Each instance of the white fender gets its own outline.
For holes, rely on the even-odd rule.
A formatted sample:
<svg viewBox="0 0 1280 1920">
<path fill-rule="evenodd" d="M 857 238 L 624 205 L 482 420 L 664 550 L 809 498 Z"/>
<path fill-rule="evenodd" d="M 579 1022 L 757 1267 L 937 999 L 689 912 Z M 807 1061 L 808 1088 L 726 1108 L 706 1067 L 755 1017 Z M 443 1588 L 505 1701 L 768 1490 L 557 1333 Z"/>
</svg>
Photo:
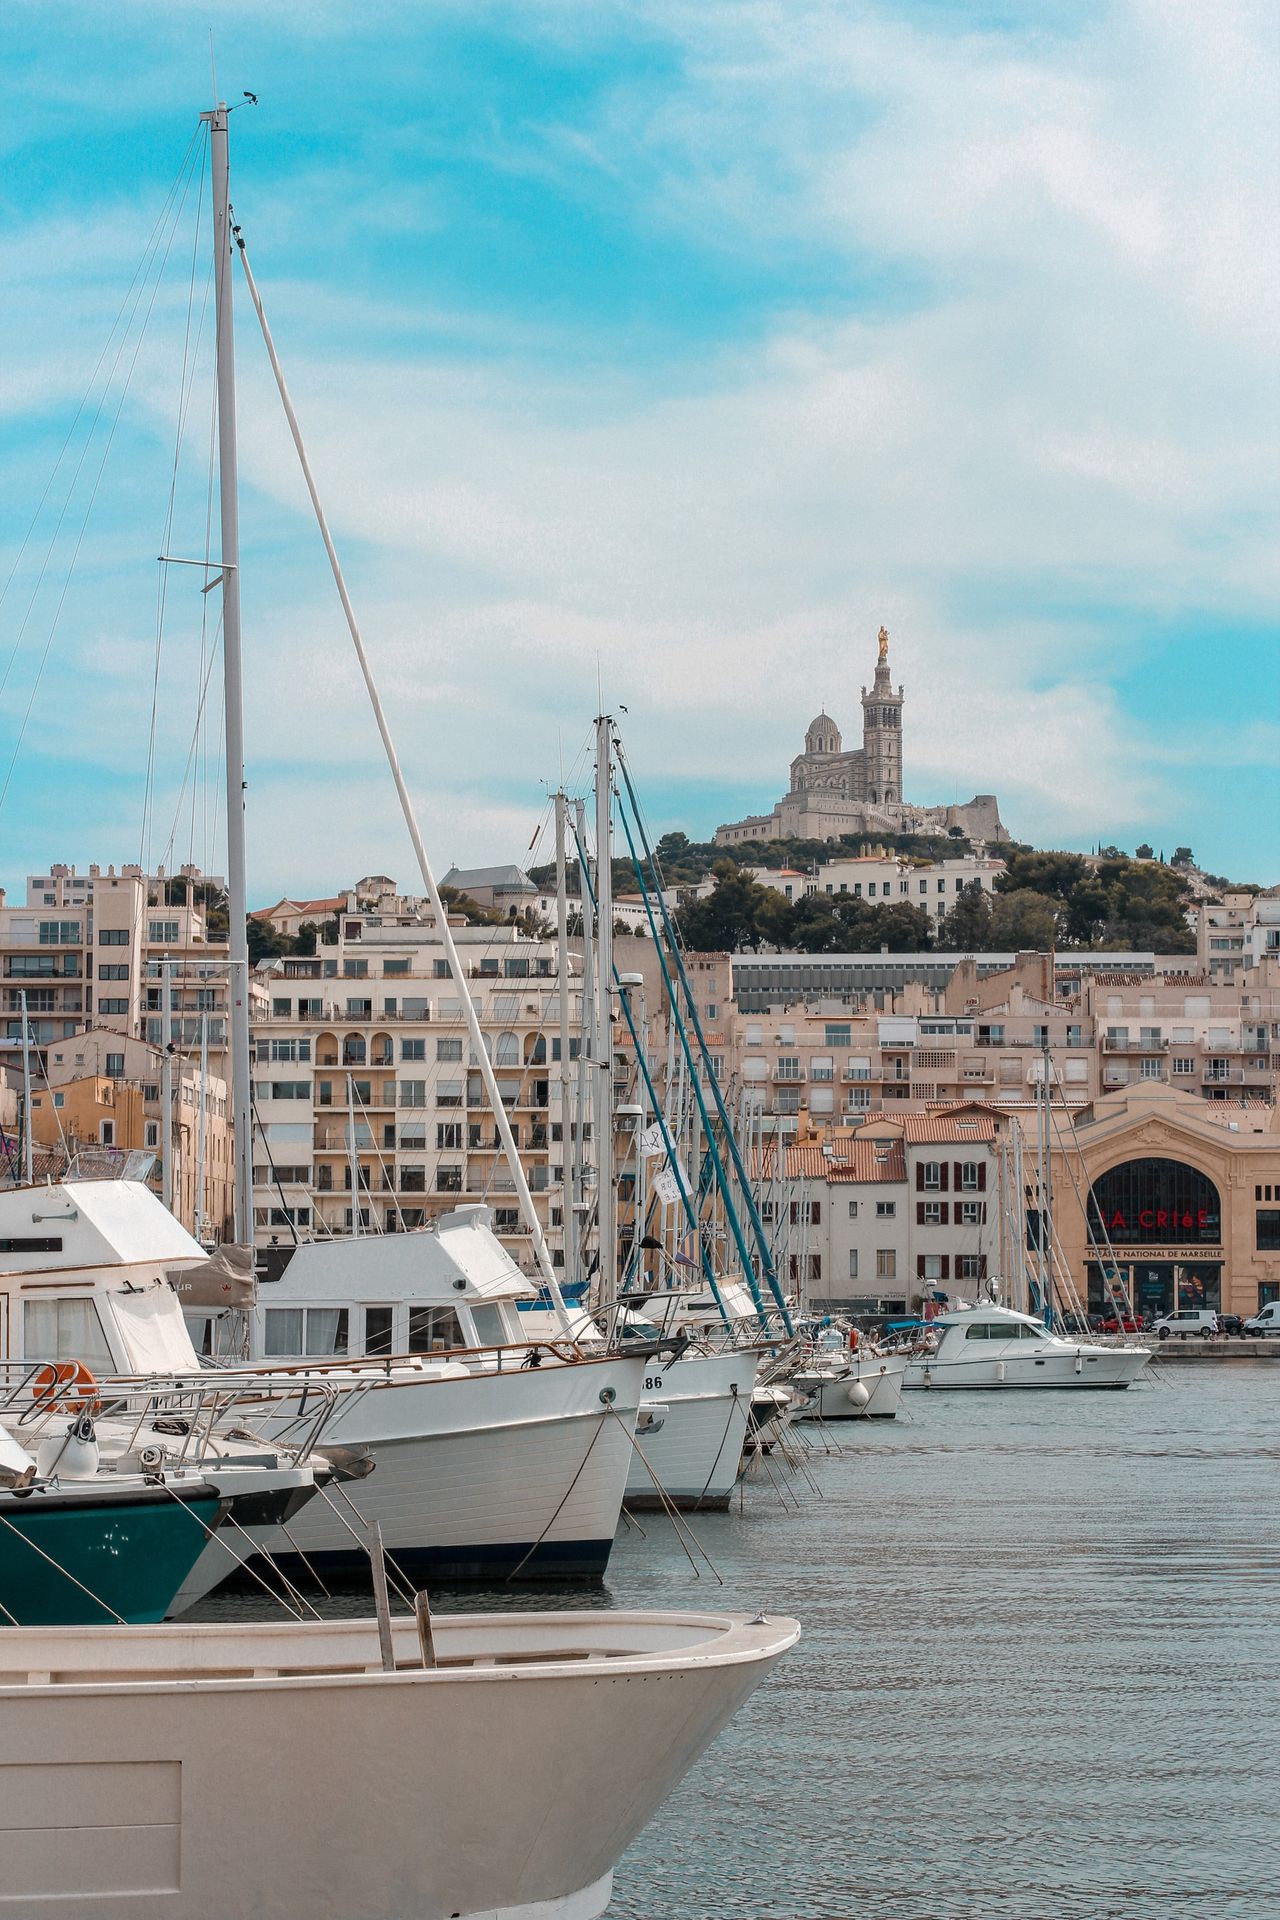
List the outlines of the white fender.
<svg viewBox="0 0 1280 1920">
<path fill-rule="evenodd" d="M 870 1393 L 862 1381 L 858 1379 L 853 1379 L 846 1382 L 844 1390 L 846 1397 L 854 1407 L 861 1408 L 866 1406 L 870 1398 Z"/>
</svg>

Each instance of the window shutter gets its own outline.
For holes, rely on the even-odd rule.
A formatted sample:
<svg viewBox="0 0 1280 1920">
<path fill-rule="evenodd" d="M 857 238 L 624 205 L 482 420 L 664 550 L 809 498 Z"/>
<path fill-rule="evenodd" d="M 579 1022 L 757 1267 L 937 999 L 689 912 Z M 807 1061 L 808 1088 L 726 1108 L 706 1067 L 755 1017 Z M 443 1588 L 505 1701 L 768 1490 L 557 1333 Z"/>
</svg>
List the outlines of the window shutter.
<svg viewBox="0 0 1280 1920">
<path fill-rule="evenodd" d="M 945 1254 L 941 1256 L 941 1276 L 943 1280 L 949 1279 L 950 1260 L 950 1256 Z"/>
<path fill-rule="evenodd" d="M 916 1166 L 916 1185 L 917 1191 L 923 1191 L 925 1183 L 925 1171 L 923 1162 L 918 1162 Z"/>
<path fill-rule="evenodd" d="M 979 1161 L 977 1169 L 978 1191 L 985 1192 L 987 1185 L 987 1169 L 985 1161 Z"/>
<path fill-rule="evenodd" d="M 925 1216 L 924 1203 L 918 1201 L 916 1205 L 916 1221 L 917 1225 L 923 1225 Z"/>
<path fill-rule="evenodd" d="M 811 1202 L 810 1215 L 811 1223 L 816 1225 L 820 1223 L 821 1219 L 821 1202 L 815 1199 Z"/>
<path fill-rule="evenodd" d="M 940 1205 L 940 1224 L 946 1226 L 949 1222 L 949 1204 L 943 1201 Z"/>
<path fill-rule="evenodd" d="M 940 1190 L 946 1192 L 948 1188 L 949 1163 L 944 1160 L 940 1162 Z"/>
<path fill-rule="evenodd" d="M 922 1253 L 917 1255 L 916 1272 L 917 1278 L 923 1280 L 925 1276 L 925 1257 Z"/>
</svg>

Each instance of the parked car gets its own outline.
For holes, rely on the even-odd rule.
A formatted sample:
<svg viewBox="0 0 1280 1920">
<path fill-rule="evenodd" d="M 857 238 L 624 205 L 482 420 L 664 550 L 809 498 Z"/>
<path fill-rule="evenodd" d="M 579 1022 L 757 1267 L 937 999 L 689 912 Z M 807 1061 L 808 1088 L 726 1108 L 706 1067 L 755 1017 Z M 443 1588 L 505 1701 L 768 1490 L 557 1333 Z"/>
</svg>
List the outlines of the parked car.
<svg viewBox="0 0 1280 1920">
<path fill-rule="evenodd" d="M 1217 1335 L 1219 1331 L 1218 1315 L 1215 1311 L 1202 1309 L 1183 1309 L 1162 1316 L 1154 1321 L 1150 1330 L 1161 1340 L 1199 1336 L 1209 1337 Z"/>
<path fill-rule="evenodd" d="M 1258 1314 L 1245 1321 L 1244 1330 L 1247 1334 L 1280 1335 L 1280 1301 L 1271 1301 L 1261 1308 Z"/>
<path fill-rule="evenodd" d="M 1246 1323 L 1244 1317 L 1236 1314 L 1219 1314 L 1219 1328 L 1224 1335 L 1233 1336 L 1239 1336 L 1244 1334 L 1246 1330 Z"/>
<path fill-rule="evenodd" d="M 1132 1333 L 1142 1331 L 1145 1324 L 1141 1315 L 1118 1314 L 1114 1311 L 1097 1316 L 1094 1322 L 1094 1331 L 1113 1334 L 1121 1332 Z"/>
</svg>

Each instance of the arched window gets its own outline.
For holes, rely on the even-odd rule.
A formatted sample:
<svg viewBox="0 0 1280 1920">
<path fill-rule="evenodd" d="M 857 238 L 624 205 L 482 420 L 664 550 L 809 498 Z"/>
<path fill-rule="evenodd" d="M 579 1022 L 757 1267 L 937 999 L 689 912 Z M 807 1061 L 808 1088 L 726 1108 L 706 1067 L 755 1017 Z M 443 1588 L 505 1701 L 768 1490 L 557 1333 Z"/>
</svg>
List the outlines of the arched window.
<svg viewBox="0 0 1280 1920">
<path fill-rule="evenodd" d="M 495 1066 L 510 1066 L 520 1064 L 520 1050 L 518 1037 L 514 1032 L 504 1031 L 497 1034 L 494 1055 Z"/>
<path fill-rule="evenodd" d="M 869 795 L 870 804 L 877 804 L 877 793 L 875 789 L 871 789 Z"/>
<path fill-rule="evenodd" d="M 1217 1187 L 1206 1176 L 1187 1164 L 1170 1159 L 1146 1158 L 1125 1162 L 1101 1176 L 1092 1185 L 1089 1210 L 1089 1230 L 1092 1243 L 1119 1245 L 1218 1245 L 1221 1239 L 1221 1205 Z"/>
<path fill-rule="evenodd" d="M 366 1041 L 363 1035 L 349 1032 L 343 1039 L 342 1060 L 344 1065 L 362 1065 L 366 1063 L 367 1054 Z"/>
</svg>

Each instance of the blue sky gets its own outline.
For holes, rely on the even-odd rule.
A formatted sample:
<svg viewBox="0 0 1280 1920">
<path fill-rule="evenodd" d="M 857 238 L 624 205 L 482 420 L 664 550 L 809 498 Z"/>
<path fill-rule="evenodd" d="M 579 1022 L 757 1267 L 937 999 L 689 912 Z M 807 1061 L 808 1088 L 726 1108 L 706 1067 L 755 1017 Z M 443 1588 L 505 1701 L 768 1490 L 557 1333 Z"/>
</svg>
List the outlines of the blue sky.
<svg viewBox="0 0 1280 1920">
<path fill-rule="evenodd" d="M 0 324 L 0 609 L 0 818 L 7 884 L 53 859 L 220 859 L 214 699 L 197 725 L 201 660 L 211 661 L 195 574 L 170 574 L 157 667 L 157 552 L 203 552 L 208 428 L 207 226 L 195 233 L 197 154 L 181 213 L 162 211 L 208 93 L 210 13 L 222 93 L 260 95 L 233 118 L 233 193 L 431 845 L 439 864 L 523 857 L 562 769 L 579 777 L 598 690 L 627 709 L 626 740 L 653 822 L 698 834 L 777 798 L 809 717 L 824 703 L 850 736 L 882 621 L 906 692 L 905 784 L 912 799 L 946 802 L 994 786 L 1013 831 L 1045 845 L 1188 843 L 1211 869 L 1270 884 L 1280 878 L 1280 650 L 1276 647 L 1278 14 L 1270 4 L 705 4 L 334 5 L 32 4 L 9 0 L 0 177 L 5 298 Z M 409 876 L 409 853 L 246 301 L 238 303 L 251 876 L 255 895 L 328 890 L 370 870 Z M 110 382 L 90 377 L 157 219 L 169 251 L 126 392 L 136 328 Z M 188 393 L 169 533 L 166 514 L 183 393 Z"/>
</svg>

